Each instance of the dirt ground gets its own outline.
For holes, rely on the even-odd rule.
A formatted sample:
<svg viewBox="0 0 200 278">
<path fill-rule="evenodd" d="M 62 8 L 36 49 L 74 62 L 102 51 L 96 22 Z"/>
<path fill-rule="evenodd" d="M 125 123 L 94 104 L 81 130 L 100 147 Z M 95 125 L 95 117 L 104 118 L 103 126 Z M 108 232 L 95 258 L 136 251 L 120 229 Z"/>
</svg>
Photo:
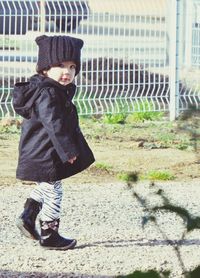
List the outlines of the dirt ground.
<svg viewBox="0 0 200 278">
<path fill-rule="evenodd" d="M 117 175 L 122 172 L 136 172 L 142 176 L 146 175 L 149 171 L 166 171 L 173 175 L 178 182 L 180 180 L 185 181 L 194 179 L 200 177 L 199 164 L 200 162 L 196 144 L 191 136 L 191 130 L 189 133 L 180 129 L 177 123 L 161 122 L 120 125 L 113 125 L 91 120 L 85 120 L 81 122 L 82 130 L 86 137 L 95 155 L 96 160 L 95 164 L 85 171 L 69 179 L 71 183 L 96 183 L 106 181 L 117 180 Z M 19 131 L 15 132 L 11 129 L 1 128 L 0 139 L 0 185 L 12 185 L 20 182 L 15 179 L 15 172 L 17 163 L 18 151 Z"/>
</svg>

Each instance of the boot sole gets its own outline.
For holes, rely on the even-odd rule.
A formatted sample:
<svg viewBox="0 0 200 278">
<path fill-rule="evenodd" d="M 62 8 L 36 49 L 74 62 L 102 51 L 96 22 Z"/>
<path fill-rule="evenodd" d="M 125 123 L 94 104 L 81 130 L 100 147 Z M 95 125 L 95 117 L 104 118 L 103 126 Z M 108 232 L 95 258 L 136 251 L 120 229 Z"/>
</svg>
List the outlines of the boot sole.
<svg viewBox="0 0 200 278">
<path fill-rule="evenodd" d="M 65 250 L 74 249 L 74 248 L 77 243 L 77 242 L 75 239 L 72 243 L 66 246 L 60 247 L 46 246 L 44 246 L 40 244 L 41 247 L 48 250 Z"/>
<path fill-rule="evenodd" d="M 37 238 L 31 234 L 25 226 L 23 220 L 19 218 L 16 220 L 16 225 L 19 229 L 23 235 L 30 239 L 37 240 L 39 240 L 39 238 Z"/>
</svg>

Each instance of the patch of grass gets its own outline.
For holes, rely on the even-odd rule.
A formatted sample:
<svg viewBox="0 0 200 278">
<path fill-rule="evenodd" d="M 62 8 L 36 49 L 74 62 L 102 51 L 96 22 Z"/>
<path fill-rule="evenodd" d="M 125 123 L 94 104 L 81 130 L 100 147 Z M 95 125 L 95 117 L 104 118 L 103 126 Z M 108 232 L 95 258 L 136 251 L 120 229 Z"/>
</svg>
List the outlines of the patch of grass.
<svg viewBox="0 0 200 278">
<path fill-rule="evenodd" d="M 110 105 L 109 110 L 113 111 L 109 113 L 103 115 L 102 119 L 104 123 L 113 124 L 125 124 L 129 109 L 128 104 L 124 99 L 116 99 L 112 104 L 112 106 L 110 102 L 109 107 Z"/>
<path fill-rule="evenodd" d="M 103 117 L 103 121 L 104 123 L 115 124 L 124 124 L 126 119 L 127 115 L 126 113 L 121 113 L 117 114 L 105 114 Z"/>
<path fill-rule="evenodd" d="M 164 133 L 158 134 L 158 140 L 164 143 L 166 143 L 170 145 L 176 140 L 176 138 L 175 133 L 171 132 L 170 133 L 170 129 L 169 131 Z"/>
<path fill-rule="evenodd" d="M 167 171 L 159 171 L 153 170 L 155 171 L 151 171 L 141 177 L 142 179 L 155 181 L 156 180 L 160 180 L 165 181 L 174 180 L 175 178 L 176 177 L 169 172 Z"/>
<path fill-rule="evenodd" d="M 113 113 L 109 113 L 103 116 L 103 122 L 113 124 L 117 124 L 134 123 L 138 122 L 151 121 L 160 120 L 164 117 L 164 113 L 163 112 L 155 111 L 154 103 L 150 100 L 144 99 L 134 101 L 132 104 L 129 103 L 119 99 L 115 104 L 113 111 Z M 130 111 L 135 111 L 135 112 L 130 114 Z"/>
<path fill-rule="evenodd" d="M 0 132 L 3 134 L 4 133 L 19 134 L 21 129 L 21 120 L 12 118 L 12 117 L 6 115 L 6 117 L 4 117 L 4 118 L 0 120 Z"/>
<path fill-rule="evenodd" d="M 16 125 L 6 126 L 1 126 L 0 124 L 0 133 L 4 134 L 8 133 L 6 134 L 20 134 L 20 130 Z"/>
<path fill-rule="evenodd" d="M 112 166 L 107 164 L 103 162 L 96 162 L 94 165 L 95 168 L 98 169 L 106 171 L 110 171 L 112 168 Z"/>
<path fill-rule="evenodd" d="M 182 150 L 188 150 L 190 146 L 190 144 L 186 142 L 182 142 L 178 144 L 177 145 L 177 149 Z"/>
<path fill-rule="evenodd" d="M 127 121 L 123 124 L 111 124 L 103 122 L 100 114 L 96 116 L 91 116 L 87 118 L 80 117 L 81 127 L 85 136 L 88 138 L 100 141 L 110 140 L 108 139 L 114 140 L 117 142 L 123 141 L 132 142 L 137 142 L 144 141 L 146 145 L 150 144 L 154 144 L 159 148 L 170 148 L 182 150 L 191 151 L 193 146 L 196 141 L 191 141 L 190 135 L 185 130 L 180 133 L 177 129 L 177 124 L 172 123 L 167 121 L 149 121 L 133 123 L 127 123 Z"/>
<path fill-rule="evenodd" d="M 139 174 L 136 172 L 122 172 L 117 174 L 117 178 L 122 181 L 129 182 L 137 182 L 139 178 Z"/>
<path fill-rule="evenodd" d="M 145 100 L 142 99 L 138 101 L 135 101 L 134 106 L 134 110 L 135 112 L 131 114 L 127 117 L 127 122 L 131 123 L 132 122 L 136 122 L 151 121 L 160 120 L 163 118 L 164 114 L 163 112 L 158 111 L 154 111 L 155 109 L 155 105 L 151 100 L 143 99 Z"/>
<path fill-rule="evenodd" d="M 127 117 L 127 122 L 131 123 L 132 122 L 141 122 L 149 120 L 149 121 L 160 120 L 163 118 L 164 114 L 162 112 L 146 111 L 144 112 L 136 112 L 132 114 Z"/>
<path fill-rule="evenodd" d="M 175 176 L 170 173 L 166 171 L 151 171 L 144 175 L 139 175 L 139 173 L 137 172 L 121 172 L 117 174 L 117 178 L 122 181 L 129 183 L 132 182 L 136 182 L 141 179 L 142 180 L 149 180 L 153 181 L 160 180 L 164 181 L 173 180 L 175 179 Z"/>
</svg>

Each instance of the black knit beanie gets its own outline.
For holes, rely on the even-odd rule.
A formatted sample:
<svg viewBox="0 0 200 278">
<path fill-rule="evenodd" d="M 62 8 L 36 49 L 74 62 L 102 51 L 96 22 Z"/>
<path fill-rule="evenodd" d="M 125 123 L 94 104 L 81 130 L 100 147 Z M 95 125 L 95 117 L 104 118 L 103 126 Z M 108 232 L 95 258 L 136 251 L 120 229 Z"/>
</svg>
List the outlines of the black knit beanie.
<svg viewBox="0 0 200 278">
<path fill-rule="evenodd" d="M 37 72 L 41 72 L 46 69 L 48 69 L 53 66 L 55 66 L 65 61 L 73 61 L 76 65 L 76 75 L 79 73 L 80 69 L 80 65 L 81 49 L 83 46 L 83 41 L 80 39 L 68 36 L 49 36 L 44 35 L 37 37 L 35 41 L 39 47 L 37 66 Z"/>
</svg>

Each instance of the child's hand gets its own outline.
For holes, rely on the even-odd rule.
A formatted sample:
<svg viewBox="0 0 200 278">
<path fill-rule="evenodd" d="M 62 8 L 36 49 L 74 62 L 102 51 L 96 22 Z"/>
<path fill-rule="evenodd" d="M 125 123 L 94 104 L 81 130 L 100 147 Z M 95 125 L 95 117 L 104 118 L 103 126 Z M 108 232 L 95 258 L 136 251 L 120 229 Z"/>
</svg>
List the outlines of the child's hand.
<svg viewBox="0 0 200 278">
<path fill-rule="evenodd" d="M 71 164 L 75 163 L 73 162 L 78 158 L 76 156 L 72 158 L 67 161 Z"/>
</svg>

